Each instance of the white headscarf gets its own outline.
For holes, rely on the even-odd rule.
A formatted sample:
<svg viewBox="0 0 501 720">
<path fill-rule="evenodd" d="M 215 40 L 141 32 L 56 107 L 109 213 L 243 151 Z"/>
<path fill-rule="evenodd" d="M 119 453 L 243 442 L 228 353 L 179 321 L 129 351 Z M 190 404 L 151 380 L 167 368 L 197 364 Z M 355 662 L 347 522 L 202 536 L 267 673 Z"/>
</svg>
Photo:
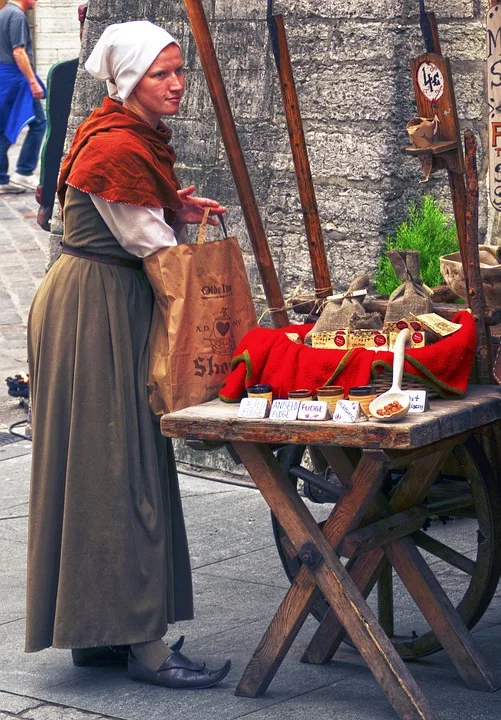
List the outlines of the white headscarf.
<svg viewBox="0 0 501 720">
<path fill-rule="evenodd" d="M 96 78 L 107 81 L 108 93 L 112 99 L 126 100 L 161 51 L 171 43 L 180 44 L 165 30 L 145 20 L 113 24 L 107 27 L 99 39 L 94 49 L 85 64 L 87 71 Z"/>
</svg>

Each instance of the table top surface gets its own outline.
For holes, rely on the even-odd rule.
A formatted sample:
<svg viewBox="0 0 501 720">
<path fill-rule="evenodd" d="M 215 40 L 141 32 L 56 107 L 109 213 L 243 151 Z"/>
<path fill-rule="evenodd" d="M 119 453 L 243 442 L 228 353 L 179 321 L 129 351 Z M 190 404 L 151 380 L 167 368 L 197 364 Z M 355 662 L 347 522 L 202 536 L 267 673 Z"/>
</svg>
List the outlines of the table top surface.
<svg viewBox="0 0 501 720">
<path fill-rule="evenodd" d="M 238 417 L 239 403 L 230 404 L 216 400 L 164 415 L 161 420 L 162 433 L 170 437 L 194 440 L 254 442 L 272 444 L 279 443 L 302 444 L 329 444 L 348 447 L 399 449 L 419 448 L 446 438 L 455 436 L 501 419 L 501 387 L 494 385 L 483 386 L 470 386 L 465 398 L 454 400 L 437 399 L 430 401 L 431 410 L 418 414 L 412 414 L 395 423 L 370 421 L 353 424 L 343 424 L 332 421 L 312 421 L 252 420 Z"/>
</svg>

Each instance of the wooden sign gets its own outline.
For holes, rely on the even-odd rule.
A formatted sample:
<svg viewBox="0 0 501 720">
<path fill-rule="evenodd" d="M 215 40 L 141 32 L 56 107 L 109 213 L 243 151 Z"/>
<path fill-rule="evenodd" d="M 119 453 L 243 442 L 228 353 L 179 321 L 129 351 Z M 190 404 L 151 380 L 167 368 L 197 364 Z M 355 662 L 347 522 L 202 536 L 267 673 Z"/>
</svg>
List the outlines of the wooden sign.
<svg viewBox="0 0 501 720">
<path fill-rule="evenodd" d="M 501 3 L 496 3 L 488 10 L 486 21 L 487 95 L 489 110 L 488 128 L 489 160 L 489 195 L 492 206 L 497 210 L 501 211 Z"/>
<path fill-rule="evenodd" d="M 464 172 L 465 167 L 451 71 L 448 59 L 435 53 L 427 53 L 411 60 L 411 66 L 418 116 L 435 121 L 437 127 L 433 144 L 438 151 L 441 143 L 454 143 L 453 152 L 447 152 L 447 160 L 434 153 L 433 162 L 433 169 L 446 168 L 455 172 Z"/>
<path fill-rule="evenodd" d="M 297 420 L 300 404 L 300 400 L 292 400 L 278 399 L 273 401 L 270 414 L 270 419 L 283 420 Z"/>
<path fill-rule="evenodd" d="M 298 420 L 314 420 L 318 421 L 330 419 L 330 411 L 327 402 L 323 401 L 304 401 L 306 402 L 301 402 L 298 415 Z"/>
<path fill-rule="evenodd" d="M 239 410 L 238 417 L 252 419 L 263 419 L 269 416 L 269 404 L 267 398 L 245 398 L 241 400 Z"/>
<path fill-rule="evenodd" d="M 445 81 L 440 67 L 431 62 L 425 62 L 420 63 L 416 76 L 419 89 L 430 102 L 437 102 L 443 95 L 445 87 Z"/>
</svg>

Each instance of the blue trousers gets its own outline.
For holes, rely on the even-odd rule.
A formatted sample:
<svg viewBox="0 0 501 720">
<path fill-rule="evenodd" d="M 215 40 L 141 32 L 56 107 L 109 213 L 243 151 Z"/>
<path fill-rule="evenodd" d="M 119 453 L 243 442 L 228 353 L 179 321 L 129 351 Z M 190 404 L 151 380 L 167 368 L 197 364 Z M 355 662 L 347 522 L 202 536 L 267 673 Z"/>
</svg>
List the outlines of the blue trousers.
<svg viewBox="0 0 501 720">
<path fill-rule="evenodd" d="M 20 175 L 31 175 L 37 166 L 39 154 L 46 130 L 46 120 L 42 105 L 40 100 L 34 99 L 33 101 L 35 117 L 29 124 L 29 129 L 23 144 L 18 160 L 16 170 Z M 11 144 L 6 137 L 1 126 L 0 129 L 0 184 L 6 184 L 9 182 L 8 166 L 8 151 Z"/>
</svg>

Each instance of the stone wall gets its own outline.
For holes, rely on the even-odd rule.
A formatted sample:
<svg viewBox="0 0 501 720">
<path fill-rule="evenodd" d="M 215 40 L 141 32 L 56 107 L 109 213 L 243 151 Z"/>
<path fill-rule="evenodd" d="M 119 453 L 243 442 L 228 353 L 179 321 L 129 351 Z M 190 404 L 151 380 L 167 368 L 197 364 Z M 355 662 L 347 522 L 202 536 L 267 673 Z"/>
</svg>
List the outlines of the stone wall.
<svg viewBox="0 0 501 720">
<path fill-rule="evenodd" d="M 38 0 L 34 13 L 34 34 L 37 72 L 45 82 L 49 68 L 55 63 L 78 57 L 80 51 L 79 26 L 77 8 L 84 0 Z"/>
<path fill-rule="evenodd" d="M 404 125 L 415 113 L 408 59 L 424 52 L 418 21 L 418 0 L 376 0 L 366 6 L 354 0 L 290 0 L 276 3 L 275 10 L 284 14 L 332 279 L 343 288 L 354 274 L 374 269 L 385 238 L 405 216 L 410 202 L 430 191 L 442 199 L 445 207 L 451 210 L 446 173 L 437 173 L 428 184 L 418 184 L 422 174 L 416 160 L 402 156 L 401 148 L 408 143 Z M 312 292 L 311 270 L 276 72 L 269 47 L 264 0 L 205 0 L 206 11 L 246 159 L 285 298 L 298 288 Z M 179 39 L 187 61 L 187 94 L 178 116 L 170 122 L 178 158 L 178 171 L 184 185 L 194 182 L 200 193 L 215 197 L 228 207 L 228 228 L 240 238 L 259 311 L 264 308 L 263 294 L 238 204 L 238 199 L 192 37 L 187 24 L 183 2 L 179 0 L 90 0 L 84 47 L 85 58 L 106 25 L 113 21 L 146 18 L 166 26 Z M 484 186 L 486 173 L 485 145 L 486 109 L 484 98 L 484 18 L 488 0 L 427 0 L 427 9 L 436 11 L 443 53 L 451 59 L 461 126 L 475 130 L 480 140 L 479 168 Z M 71 124 L 71 131 L 99 101 L 104 87 L 79 70 Z M 486 236 L 488 224 L 486 193 L 482 191 L 480 226 L 483 240 Z M 498 241 L 493 230 L 491 240 Z"/>
</svg>

